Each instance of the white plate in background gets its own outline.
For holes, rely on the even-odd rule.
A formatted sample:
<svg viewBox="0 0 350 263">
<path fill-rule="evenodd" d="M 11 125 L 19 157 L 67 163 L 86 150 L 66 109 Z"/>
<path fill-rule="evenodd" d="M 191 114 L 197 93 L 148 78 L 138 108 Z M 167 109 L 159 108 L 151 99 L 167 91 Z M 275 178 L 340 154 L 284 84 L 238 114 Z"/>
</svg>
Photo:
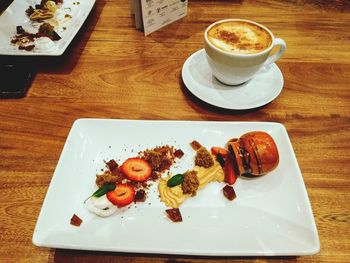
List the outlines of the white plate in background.
<svg viewBox="0 0 350 263">
<path fill-rule="evenodd" d="M 40 0 L 14 0 L 10 6 L 6 9 L 0 17 L 0 55 L 32 56 L 57 56 L 62 55 L 83 24 L 95 3 L 95 0 L 64 0 L 62 5 L 56 12 L 55 18 L 58 22 L 58 26 L 54 29 L 61 37 L 59 41 L 54 41 L 54 45 L 48 49 L 42 48 L 35 48 L 31 51 L 19 50 L 17 45 L 11 43 L 11 39 L 16 33 L 16 26 L 22 26 L 27 31 L 32 33 L 37 32 L 41 23 L 37 23 L 30 20 L 25 11 L 30 5 L 34 7 L 36 4 L 40 4 Z M 71 18 L 65 16 L 67 15 L 71 16 Z"/>
<path fill-rule="evenodd" d="M 255 256 L 308 255 L 317 253 L 320 248 L 317 230 L 301 172 L 298 165 L 289 137 L 283 125 L 277 123 L 257 122 L 219 122 L 110 120 L 100 119 L 79 119 L 74 124 L 69 134 L 52 179 L 37 222 L 33 236 L 33 244 L 44 247 L 138 253 L 153 253 L 222 256 Z M 182 172 L 193 167 L 194 152 L 188 144 L 195 139 L 208 148 L 212 146 L 222 146 L 230 139 L 255 130 L 266 131 L 273 137 L 279 150 L 280 162 L 275 170 L 264 176 L 252 179 L 238 178 L 234 186 L 238 198 L 231 202 L 222 195 L 223 183 L 211 183 L 194 197 L 186 200 L 180 208 L 183 218 L 182 223 L 173 223 L 165 215 L 165 205 L 159 200 L 156 183 L 150 190 L 146 203 L 138 203 L 107 218 L 101 218 L 88 212 L 83 202 L 97 188 L 94 184 L 96 174 L 104 167 L 104 160 L 115 159 L 120 163 L 126 159 L 137 155 L 138 151 L 166 144 L 182 149 L 185 153 L 184 157 L 177 161 L 171 172 Z M 84 220 L 80 227 L 70 226 L 70 219 L 74 213 Z"/>
</svg>

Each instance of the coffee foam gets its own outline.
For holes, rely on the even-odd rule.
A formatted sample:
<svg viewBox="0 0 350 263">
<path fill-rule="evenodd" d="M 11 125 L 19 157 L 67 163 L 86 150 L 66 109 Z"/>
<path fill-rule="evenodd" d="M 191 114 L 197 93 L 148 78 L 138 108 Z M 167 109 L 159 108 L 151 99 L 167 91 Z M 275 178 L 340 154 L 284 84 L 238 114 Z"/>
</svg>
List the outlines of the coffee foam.
<svg viewBox="0 0 350 263">
<path fill-rule="evenodd" d="M 257 25 L 248 22 L 242 21 L 226 21 L 218 24 L 212 27 L 208 32 L 208 40 L 215 46 L 220 49 L 224 51 L 235 53 L 244 54 L 251 54 L 258 53 L 266 49 L 271 45 L 272 41 L 271 34 L 263 28 Z"/>
</svg>

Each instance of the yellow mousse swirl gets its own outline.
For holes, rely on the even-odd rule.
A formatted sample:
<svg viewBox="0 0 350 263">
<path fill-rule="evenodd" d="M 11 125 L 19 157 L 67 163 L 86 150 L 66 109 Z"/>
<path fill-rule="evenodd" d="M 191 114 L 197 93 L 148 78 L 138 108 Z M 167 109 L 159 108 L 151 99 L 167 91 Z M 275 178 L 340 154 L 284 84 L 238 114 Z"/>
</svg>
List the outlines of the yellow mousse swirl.
<svg viewBox="0 0 350 263">
<path fill-rule="evenodd" d="M 183 194 L 182 189 L 180 184 L 174 187 L 167 187 L 167 181 L 172 177 L 170 176 L 160 179 L 158 186 L 160 196 L 160 200 L 165 203 L 165 205 L 173 208 L 177 208 L 188 198 L 192 196 L 191 194 Z M 218 182 L 224 182 L 224 173 L 222 168 L 219 163 L 215 161 L 213 166 L 207 168 L 196 166 L 192 169 L 197 172 L 198 182 L 199 180 L 199 185 L 198 190 L 204 188 L 208 183 L 217 181 Z"/>
</svg>

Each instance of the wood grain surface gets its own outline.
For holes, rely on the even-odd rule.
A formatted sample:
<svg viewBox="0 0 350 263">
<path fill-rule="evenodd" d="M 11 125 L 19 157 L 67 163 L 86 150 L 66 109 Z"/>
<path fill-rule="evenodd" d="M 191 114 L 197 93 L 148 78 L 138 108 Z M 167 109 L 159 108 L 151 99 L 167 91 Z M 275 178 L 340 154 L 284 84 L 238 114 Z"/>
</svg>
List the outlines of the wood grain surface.
<svg viewBox="0 0 350 263">
<path fill-rule="evenodd" d="M 0 262 L 160 262 L 164 263 L 215 262 L 350 262 L 350 161 L 349 154 L 350 142 L 350 1 L 314 1 L 308 0 L 266 1 L 213 1 L 189 0 L 188 16 L 146 37 L 139 31 L 134 29 L 134 21 L 130 13 L 128 0 L 97 0 L 94 8 L 84 25 L 63 56 L 55 58 L 22 58 L 0 57 L 0 61 L 17 61 L 30 64 L 37 72 L 27 96 L 20 99 L 4 99 L 0 101 Z M 60 154 L 72 124 L 77 118 L 104 118 L 174 120 L 243 121 L 272 121 L 284 124 L 291 139 L 303 176 L 314 214 L 320 238 L 321 250 L 317 255 L 296 257 L 220 258 L 95 252 L 39 248 L 33 245 L 31 240 L 38 215 Z M 225 18 L 245 18 L 264 24 L 287 43 L 287 52 L 277 63 L 283 73 L 285 82 L 283 91 L 277 99 L 261 108 L 244 111 L 223 110 L 200 101 L 187 90 L 181 79 L 181 68 L 188 56 L 203 47 L 203 32 L 210 23 Z"/>
</svg>

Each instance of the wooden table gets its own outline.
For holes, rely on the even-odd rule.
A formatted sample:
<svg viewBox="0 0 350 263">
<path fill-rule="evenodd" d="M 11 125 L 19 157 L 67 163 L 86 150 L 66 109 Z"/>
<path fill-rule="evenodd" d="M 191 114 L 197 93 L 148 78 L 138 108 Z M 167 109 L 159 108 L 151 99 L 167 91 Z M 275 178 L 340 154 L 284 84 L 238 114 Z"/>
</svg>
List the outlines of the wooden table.
<svg viewBox="0 0 350 263">
<path fill-rule="evenodd" d="M 98 0 L 86 22 L 64 55 L 57 58 L 36 58 L 30 60 L 38 71 L 26 98 L 0 100 L 0 223 L 0 262 L 229 262 L 233 261 L 278 262 L 348 262 L 350 257 L 350 164 L 349 152 L 350 126 L 350 14 L 350 1 L 219 1 L 190 0 L 187 17 L 147 37 L 141 32 L 134 29 L 134 21 L 130 13 L 128 0 Z M 322 250 L 315 256 L 276 258 L 219 258 L 112 253 L 36 248 L 31 241 L 34 227 L 53 173 L 72 123 L 79 118 L 105 118 L 171 120 L 242 121 L 272 121 L 284 124 L 289 134 L 302 172 L 315 217 Z M 285 82 L 283 91 L 276 100 L 261 108 L 239 112 L 220 109 L 202 102 L 191 94 L 184 85 L 181 78 L 181 67 L 189 55 L 203 47 L 202 35 L 206 27 L 214 21 L 232 17 L 238 17 L 257 21 L 267 26 L 279 37 L 284 38 L 289 48 L 278 64 L 283 73 Z"/>
</svg>

